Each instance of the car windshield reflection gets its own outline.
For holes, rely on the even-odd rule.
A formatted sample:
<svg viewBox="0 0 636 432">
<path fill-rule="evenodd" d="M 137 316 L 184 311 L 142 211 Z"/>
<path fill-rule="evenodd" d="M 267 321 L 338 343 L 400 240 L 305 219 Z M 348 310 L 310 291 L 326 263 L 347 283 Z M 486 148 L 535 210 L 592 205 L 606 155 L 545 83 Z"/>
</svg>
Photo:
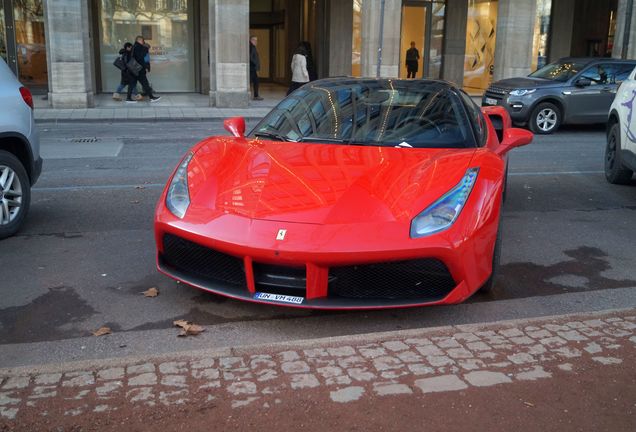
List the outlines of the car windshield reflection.
<svg viewBox="0 0 636 432">
<path fill-rule="evenodd" d="M 285 99 L 256 126 L 250 136 L 270 140 L 315 143 L 344 143 L 352 145 L 381 146 L 397 146 L 409 148 L 454 148 L 477 147 L 466 113 L 458 96 L 450 90 L 447 84 L 434 81 L 366 80 L 317 81 L 304 86 Z"/>
<path fill-rule="evenodd" d="M 547 65 L 530 74 L 529 77 L 545 79 L 562 82 L 564 82 L 568 80 L 578 73 L 585 65 L 583 63 L 569 62 L 556 62 Z"/>
</svg>

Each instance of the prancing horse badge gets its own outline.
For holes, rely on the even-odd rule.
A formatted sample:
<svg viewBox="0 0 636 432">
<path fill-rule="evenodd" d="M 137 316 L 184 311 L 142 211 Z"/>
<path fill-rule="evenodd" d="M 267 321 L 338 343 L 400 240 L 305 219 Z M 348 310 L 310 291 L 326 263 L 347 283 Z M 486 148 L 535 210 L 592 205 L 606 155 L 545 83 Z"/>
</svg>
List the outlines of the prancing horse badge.
<svg viewBox="0 0 636 432">
<path fill-rule="evenodd" d="M 285 239 L 286 234 L 287 230 L 285 229 L 279 229 L 276 238 L 276 240 L 281 240 L 281 241 Z"/>
</svg>

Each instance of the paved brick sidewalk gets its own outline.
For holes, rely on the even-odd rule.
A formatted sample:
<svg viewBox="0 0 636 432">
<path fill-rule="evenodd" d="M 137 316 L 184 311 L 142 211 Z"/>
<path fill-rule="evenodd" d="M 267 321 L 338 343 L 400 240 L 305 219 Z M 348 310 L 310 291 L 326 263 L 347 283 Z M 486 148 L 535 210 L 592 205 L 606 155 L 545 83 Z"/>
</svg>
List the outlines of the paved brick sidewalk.
<svg viewBox="0 0 636 432">
<path fill-rule="evenodd" d="M 115 427 L 123 417 L 128 418 L 149 409 L 168 413 L 196 406 L 196 413 L 211 409 L 244 416 L 253 411 L 285 406 L 309 391 L 315 400 L 343 408 L 357 401 L 388 402 L 393 397 L 403 401 L 502 386 L 555 380 L 584 371 L 595 373 L 611 367 L 627 367 L 633 377 L 636 355 L 636 309 L 611 313 L 497 324 L 463 326 L 359 336 L 270 348 L 253 348 L 236 351 L 230 356 L 186 354 L 170 359 L 129 363 L 117 359 L 107 367 L 77 369 L 62 367 L 57 370 L 21 373 L 0 370 L 0 430 L 41 430 L 56 426 L 89 430 Z"/>
</svg>

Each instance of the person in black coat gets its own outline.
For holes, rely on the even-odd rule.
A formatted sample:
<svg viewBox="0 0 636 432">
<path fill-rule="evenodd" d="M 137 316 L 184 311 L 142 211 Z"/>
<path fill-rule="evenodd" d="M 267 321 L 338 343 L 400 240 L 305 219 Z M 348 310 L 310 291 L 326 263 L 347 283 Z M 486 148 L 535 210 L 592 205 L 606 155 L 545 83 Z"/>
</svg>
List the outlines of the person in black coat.
<svg viewBox="0 0 636 432">
<path fill-rule="evenodd" d="M 132 77 L 130 75 L 128 70 L 125 68 L 121 70 L 121 74 L 120 83 L 113 95 L 113 99 L 118 101 L 122 100 L 120 95 L 126 87 L 130 85 L 132 81 Z M 119 54 L 124 62 L 124 64 L 128 61 L 130 57 L 129 53 L 131 52 L 133 46 L 130 42 L 126 42 L 123 47 L 119 52 Z M 136 88 L 133 88 L 132 94 L 137 98 L 139 97 Z"/>
<path fill-rule="evenodd" d="M 132 85 L 129 84 L 126 102 L 129 103 L 134 103 L 137 101 L 132 99 L 132 88 L 136 87 L 137 82 L 140 82 L 145 93 L 151 102 L 159 101 L 161 97 L 153 95 L 153 91 L 149 84 L 146 74 L 149 70 L 150 66 L 147 62 L 148 49 L 142 36 L 137 36 L 129 56 L 128 59 L 133 58 L 143 67 L 135 77 L 133 73 Z"/>
</svg>

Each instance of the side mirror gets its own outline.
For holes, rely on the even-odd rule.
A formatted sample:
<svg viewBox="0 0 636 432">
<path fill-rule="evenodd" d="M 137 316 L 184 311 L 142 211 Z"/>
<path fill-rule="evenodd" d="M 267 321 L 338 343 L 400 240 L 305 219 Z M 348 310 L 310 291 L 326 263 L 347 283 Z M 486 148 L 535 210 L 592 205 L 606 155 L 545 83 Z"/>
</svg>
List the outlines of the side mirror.
<svg viewBox="0 0 636 432">
<path fill-rule="evenodd" d="M 580 78 L 576 80 L 575 85 L 578 87 L 586 87 L 591 85 L 591 80 L 587 78 Z"/>
<path fill-rule="evenodd" d="M 245 121 L 244 117 L 234 117 L 224 120 L 224 128 L 229 132 L 235 137 L 240 138 L 244 138 L 245 134 Z"/>
<path fill-rule="evenodd" d="M 498 155 L 502 156 L 514 148 L 526 145 L 532 142 L 534 136 L 533 133 L 527 130 L 518 128 L 509 128 L 504 131 L 502 142 L 495 151 Z"/>
</svg>

